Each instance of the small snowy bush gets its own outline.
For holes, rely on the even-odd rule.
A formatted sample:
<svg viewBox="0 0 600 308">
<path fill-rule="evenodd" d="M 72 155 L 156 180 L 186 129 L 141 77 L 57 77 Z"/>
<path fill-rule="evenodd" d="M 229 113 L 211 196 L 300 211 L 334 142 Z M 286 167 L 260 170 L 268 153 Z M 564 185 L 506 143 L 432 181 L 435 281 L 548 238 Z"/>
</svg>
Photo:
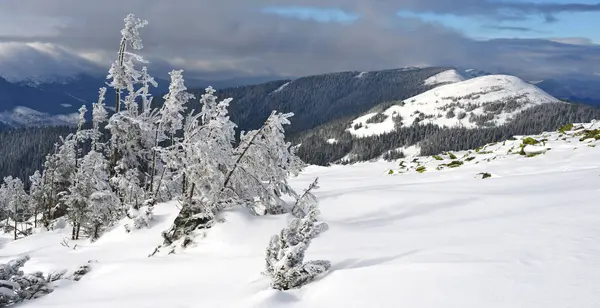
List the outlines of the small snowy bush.
<svg viewBox="0 0 600 308">
<path fill-rule="evenodd" d="M 6 264 L 0 264 L 0 307 L 5 307 L 27 300 L 35 299 L 48 294 L 54 290 L 51 283 L 62 278 L 65 272 L 57 273 L 52 273 L 46 276 L 41 272 L 37 272 L 25 275 L 21 269 L 30 258 L 29 256 L 23 256 L 10 261 Z"/>
<path fill-rule="evenodd" d="M 142 206 L 137 207 L 133 206 L 129 209 L 127 213 L 127 217 L 132 220 L 131 225 L 127 224 L 124 226 L 127 232 L 130 232 L 132 227 L 136 229 L 139 229 L 145 226 L 145 227 L 150 228 L 150 222 L 153 218 L 153 214 L 154 206 L 156 202 L 154 199 L 147 199 Z"/>
<path fill-rule="evenodd" d="M 274 289 L 283 290 L 302 287 L 314 280 L 317 276 L 325 273 L 330 269 L 331 265 L 330 261 L 318 260 L 304 262 L 305 253 L 309 246 L 312 239 L 316 238 L 320 234 L 328 229 L 327 223 L 317 221 L 318 210 L 316 204 L 312 204 L 309 209 L 307 214 L 301 219 L 295 218 L 279 234 L 272 237 L 266 251 L 266 270 L 264 274 L 271 277 L 271 285 Z"/>
</svg>

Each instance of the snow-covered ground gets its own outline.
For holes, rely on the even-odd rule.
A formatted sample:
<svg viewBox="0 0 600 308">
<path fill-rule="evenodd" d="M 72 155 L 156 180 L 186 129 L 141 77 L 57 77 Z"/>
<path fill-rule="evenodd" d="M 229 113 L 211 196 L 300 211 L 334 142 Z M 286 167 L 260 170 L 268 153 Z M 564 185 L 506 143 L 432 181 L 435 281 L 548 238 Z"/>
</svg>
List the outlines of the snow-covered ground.
<svg viewBox="0 0 600 308">
<path fill-rule="evenodd" d="M 92 260 L 93 270 L 80 281 L 60 286 L 51 294 L 38 300 L 28 302 L 18 307 L 84 307 L 88 308 L 203 307 L 265 308 L 274 307 L 365 307 L 492 308 L 496 307 L 561 308 L 567 307 L 592 308 L 600 307 L 600 294 L 597 287 L 600 282 L 600 200 L 600 148 L 594 138 L 580 141 L 577 132 L 562 134 L 557 132 L 535 137 L 549 139 L 542 146 L 552 148 L 545 153 L 532 157 L 502 152 L 510 146 L 500 143 L 480 149 L 477 155 L 501 156 L 505 159 L 477 159 L 478 163 L 465 164 L 457 168 L 390 175 L 385 170 L 398 169 L 398 162 L 382 162 L 330 167 L 310 167 L 292 183 L 299 190 L 307 186 L 316 176 L 320 178 L 320 189 L 316 191 L 322 212 L 321 219 L 329 223 L 331 229 L 313 241 L 305 259 L 329 259 L 334 267 L 330 273 L 301 289 L 284 292 L 269 289 L 269 279 L 260 275 L 264 265 L 264 251 L 270 237 L 281 229 L 291 217 L 285 216 L 253 217 L 242 211 L 227 211 L 224 221 L 196 240 L 195 246 L 174 255 L 148 256 L 161 241 L 160 232 L 166 229 L 174 218 L 177 210 L 175 202 L 157 205 L 154 226 L 127 234 L 120 225 L 94 243 L 80 242 L 75 250 L 62 246 L 61 241 L 70 234 L 68 229 L 35 235 L 15 242 L 4 240 L 0 245 L 0 263 L 23 253 L 32 256 L 24 271 L 71 269 Z M 492 174 L 492 178 L 482 179 L 475 176 L 483 171 Z"/>
<path fill-rule="evenodd" d="M 457 70 L 453 69 L 439 73 L 425 80 L 424 83 L 426 85 L 432 85 L 461 82 L 469 78 L 463 74 L 459 73 Z"/>
<path fill-rule="evenodd" d="M 378 113 L 369 113 L 354 119 L 348 131 L 356 137 L 365 137 L 382 134 L 394 131 L 396 124 L 395 118 L 400 117 L 404 128 L 413 125 L 414 120 L 419 117 L 422 124 L 430 123 L 441 126 L 452 127 L 461 126 L 467 128 L 473 128 L 479 126 L 470 116 L 480 116 L 486 114 L 493 114 L 493 121 L 497 126 L 506 123 L 510 118 L 528 108 L 541 104 L 560 101 L 535 86 L 528 83 L 517 77 L 506 75 L 493 75 L 478 77 L 458 82 L 459 75 L 456 71 L 452 70 L 433 76 L 429 83 L 452 82 L 438 87 L 398 103 L 381 112 L 386 118 L 382 121 L 368 121 Z M 486 106 L 495 103 L 501 106 L 486 110 Z M 452 110 L 451 116 L 447 113 Z"/>
</svg>

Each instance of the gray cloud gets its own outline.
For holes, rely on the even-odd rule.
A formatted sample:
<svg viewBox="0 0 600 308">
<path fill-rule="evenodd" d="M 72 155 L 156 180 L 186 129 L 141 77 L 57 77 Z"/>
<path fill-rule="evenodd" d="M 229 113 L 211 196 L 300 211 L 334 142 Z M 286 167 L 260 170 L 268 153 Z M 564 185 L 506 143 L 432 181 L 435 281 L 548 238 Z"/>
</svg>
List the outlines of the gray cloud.
<svg viewBox="0 0 600 308">
<path fill-rule="evenodd" d="M 526 27 L 507 26 L 493 25 L 485 25 L 484 28 L 498 30 L 504 30 L 520 32 L 537 32 L 534 29 Z"/>
<path fill-rule="evenodd" d="M 297 76 L 344 70 L 372 70 L 414 65 L 452 65 L 469 66 L 492 71 L 517 71 L 527 75 L 554 74 L 579 70 L 591 74 L 600 70 L 598 45 L 579 46 L 536 40 L 509 40 L 475 41 L 456 31 L 416 19 L 396 17 L 393 13 L 400 8 L 441 13 L 460 11 L 466 14 L 495 14 L 501 11 L 496 2 L 469 0 L 405 0 L 401 1 L 381 0 L 376 1 L 342 0 L 299 0 L 297 4 L 318 6 L 337 7 L 360 14 L 361 18 L 353 24 L 325 24 L 261 14 L 260 8 L 271 5 L 286 5 L 290 2 L 279 0 L 214 1 L 200 0 L 118 0 L 92 1 L 70 0 L 0 0 L 0 12 L 11 12 L 12 22 L 23 20 L 24 32 L 0 36 L 0 41 L 53 43 L 108 65 L 118 46 L 123 17 L 130 12 L 150 21 L 149 26 L 141 31 L 145 47 L 144 53 L 153 63 L 152 69 L 163 73 L 169 68 L 180 67 L 201 77 L 255 76 L 266 75 Z M 560 11 L 593 9 L 586 6 L 511 4 L 516 10 L 516 15 L 528 13 L 553 14 Z M 580 55 L 578 59 L 568 58 L 574 51 Z"/>
</svg>

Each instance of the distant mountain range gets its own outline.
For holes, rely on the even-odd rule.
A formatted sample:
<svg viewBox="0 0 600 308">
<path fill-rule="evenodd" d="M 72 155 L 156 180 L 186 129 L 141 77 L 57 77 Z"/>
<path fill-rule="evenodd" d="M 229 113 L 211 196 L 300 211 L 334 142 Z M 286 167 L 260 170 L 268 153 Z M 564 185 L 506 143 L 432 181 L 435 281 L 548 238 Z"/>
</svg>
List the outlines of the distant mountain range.
<svg viewBox="0 0 600 308">
<path fill-rule="evenodd" d="M 447 68 L 422 68 L 410 67 L 376 72 L 344 72 L 271 81 L 274 77 L 240 78 L 216 81 L 188 78 L 188 88 L 202 89 L 209 85 L 222 90 L 222 96 L 230 96 L 235 99 L 233 105 L 244 105 L 239 115 L 234 111 L 234 117 L 242 119 L 251 114 L 263 114 L 257 109 L 270 108 L 280 108 L 300 111 L 299 114 L 304 114 L 301 106 L 320 103 L 328 104 L 337 110 L 340 117 L 352 114 L 359 110 L 364 111 L 383 101 L 403 99 L 408 95 L 417 95 L 431 86 L 426 84 L 418 87 L 409 84 L 417 80 L 425 80 L 428 73 L 432 75 Z M 98 88 L 105 86 L 106 81 L 103 76 L 94 76 L 87 74 L 79 74 L 69 77 L 54 77 L 14 80 L 10 81 L 0 77 L 0 128 L 4 126 L 59 125 L 72 123 L 76 112 L 83 103 L 89 107 L 97 100 Z M 549 79 L 530 82 L 554 97 L 565 100 L 600 106 L 600 79 Z M 454 71 L 464 78 L 468 78 L 491 75 L 491 73 L 474 69 L 458 68 Z M 161 97 L 168 89 L 168 81 L 158 79 L 159 87 L 153 90 L 159 102 Z M 311 117 L 306 119 L 304 127 L 314 127 L 330 119 L 326 117 L 322 121 Z M 267 89 L 274 91 L 284 84 L 292 85 L 279 93 L 258 93 Z M 107 94 L 107 105 L 114 106 L 112 93 Z M 418 78 L 408 77 L 412 72 L 421 72 Z M 295 105 L 300 108 L 289 107 Z M 361 78 L 352 78 L 360 75 Z"/>
</svg>

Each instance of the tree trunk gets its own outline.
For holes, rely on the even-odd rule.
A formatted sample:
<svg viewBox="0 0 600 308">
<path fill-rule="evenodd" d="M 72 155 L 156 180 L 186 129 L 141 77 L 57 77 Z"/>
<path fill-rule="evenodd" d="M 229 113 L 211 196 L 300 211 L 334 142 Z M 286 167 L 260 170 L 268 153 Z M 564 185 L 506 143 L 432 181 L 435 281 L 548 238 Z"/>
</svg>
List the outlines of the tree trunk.
<svg viewBox="0 0 600 308">
<path fill-rule="evenodd" d="M 99 238 L 99 230 L 100 224 L 95 224 L 93 234 L 92 239 L 95 240 Z"/>
<path fill-rule="evenodd" d="M 72 240 L 76 240 L 76 229 L 77 223 L 73 223 L 72 230 Z"/>
<path fill-rule="evenodd" d="M 80 223 L 77 223 L 76 234 L 75 239 L 78 240 L 79 240 L 80 229 L 81 225 Z"/>
<path fill-rule="evenodd" d="M 16 212 L 16 205 L 15 207 L 15 216 L 13 217 L 14 221 L 14 240 L 18 239 L 17 238 L 17 227 Z"/>
<path fill-rule="evenodd" d="M 123 37 L 120 44 L 120 47 L 118 57 L 118 61 L 119 67 L 123 67 L 125 48 L 126 50 L 126 44 L 127 40 Z M 115 87 L 116 95 L 116 113 L 120 113 L 120 110 L 121 90 L 116 88 Z"/>
</svg>

